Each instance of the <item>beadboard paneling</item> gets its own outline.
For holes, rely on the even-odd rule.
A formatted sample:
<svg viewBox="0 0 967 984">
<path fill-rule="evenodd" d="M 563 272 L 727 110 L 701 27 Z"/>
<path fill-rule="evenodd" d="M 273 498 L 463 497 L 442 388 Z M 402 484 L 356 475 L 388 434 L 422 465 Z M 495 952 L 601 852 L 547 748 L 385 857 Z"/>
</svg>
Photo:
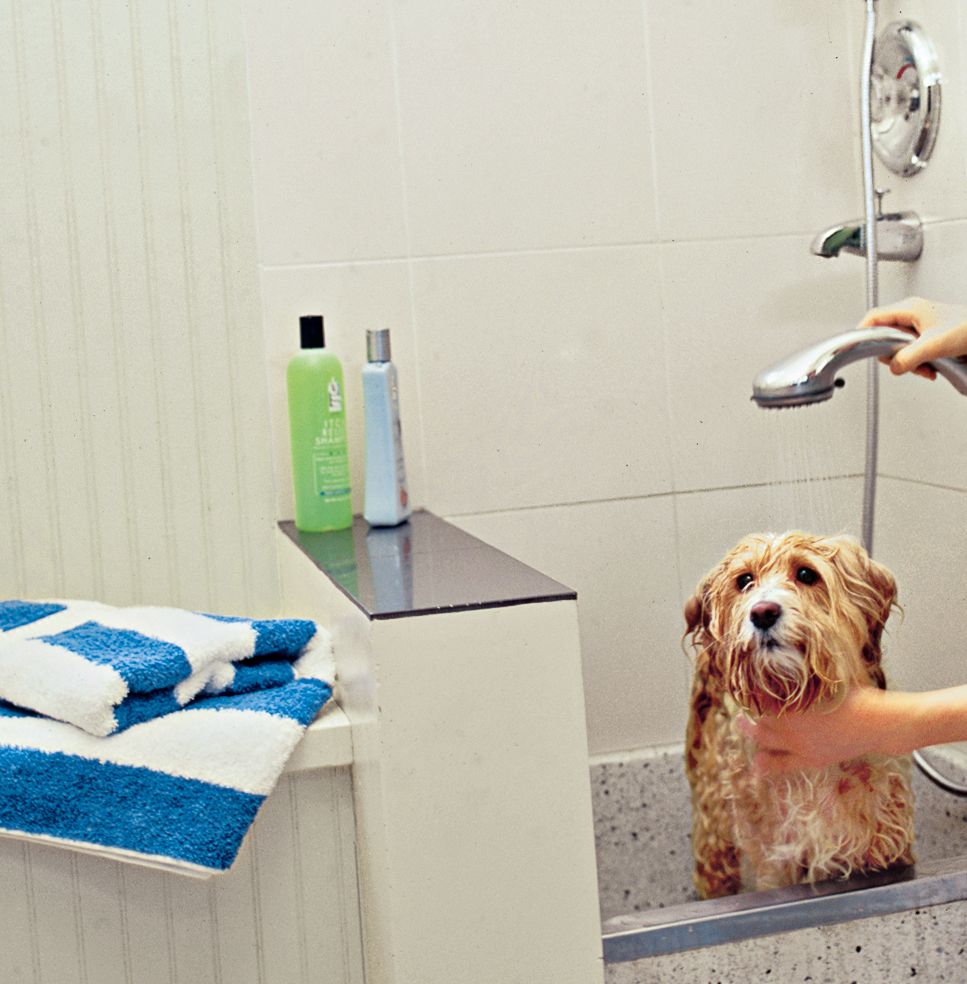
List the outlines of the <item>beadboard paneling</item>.
<svg viewBox="0 0 967 984">
<path fill-rule="evenodd" d="M 264 359 L 258 292 L 241 14 L 236 4 L 179 0 L 105 0 L 71 3 L 13 1 L 0 7 L 0 504 L 0 595 L 95 597 L 117 603 L 156 602 L 225 611 L 272 612 L 278 607 L 278 585 L 272 549 L 273 501 Z"/>
<path fill-rule="evenodd" d="M 5 887 L 4 916 L 0 933 L 0 979 L 6 984 L 177 984 L 202 981 L 217 984 L 363 984 L 358 898 L 356 892 L 352 790 L 349 768 L 336 768 L 285 776 L 262 809 L 231 872 L 206 881 L 64 851 L 0 838 L 0 883 Z"/>
</svg>

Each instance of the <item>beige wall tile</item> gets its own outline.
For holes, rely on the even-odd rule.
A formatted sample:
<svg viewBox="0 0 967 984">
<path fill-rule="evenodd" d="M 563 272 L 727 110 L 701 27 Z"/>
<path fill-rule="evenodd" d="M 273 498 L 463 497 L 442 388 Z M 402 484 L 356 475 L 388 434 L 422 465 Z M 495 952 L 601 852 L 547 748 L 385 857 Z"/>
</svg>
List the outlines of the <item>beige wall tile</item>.
<svg viewBox="0 0 967 984">
<path fill-rule="evenodd" d="M 261 263 L 270 265 L 403 256 L 407 248 L 405 229 L 390 0 L 360 4 L 345 0 L 323 3 L 295 0 L 279 4 L 245 0 L 250 83 L 254 172 Z"/>
<path fill-rule="evenodd" d="M 808 253 L 815 232 L 863 213 L 857 90 L 863 4 L 756 0 L 736 8 L 701 0 L 620 0 L 603 11 L 573 2 L 496 3 L 478 10 L 434 0 L 320 8 L 301 0 L 280 10 L 248 0 L 257 199 L 279 514 L 291 513 L 283 370 L 297 342 L 297 315 L 322 310 L 350 381 L 354 488 L 362 505 L 362 407 L 356 385 L 366 326 L 390 325 L 402 379 L 404 428 L 411 482 L 421 502 L 579 590 L 591 741 L 597 752 L 680 738 L 687 667 L 678 661 L 682 599 L 737 537 L 756 528 L 860 529 L 865 418 L 865 365 L 846 369 L 847 388 L 819 408 L 769 413 L 749 402 L 757 371 L 803 345 L 852 327 L 864 310 L 864 262 L 855 256 L 824 262 Z M 918 266 L 880 265 L 883 301 L 914 292 L 957 299 L 967 241 L 963 226 L 967 162 L 957 107 L 965 103 L 963 12 L 947 0 L 919 0 L 915 9 L 880 0 L 881 27 L 894 16 L 914 16 L 934 34 L 949 76 L 936 160 L 915 180 L 876 178 L 894 190 L 886 206 L 915 208 L 928 219 L 924 258 Z M 882 371 L 881 470 L 890 476 L 967 488 L 966 454 L 953 421 L 961 399 L 944 385 L 888 378 Z M 921 485 L 887 482 L 877 550 L 893 551 L 890 524 L 918 501 Z M 387 263 L 343 262 L 378 257 Z"/>
<path fill-rule="evenodd" d="M 505 0 L 479 5 L 433 0 L 412 3 L 397 1 L 394 7 L 398 30 L 401 120 L 412 249 L 419 255 L 637 242 L 654 239 L 656 232 L 649 135 L 648 85 L 644 62 L 642 9 L 638 0 L 612 0 L 605 10 L 581 0 L 531 0 L 523 4 Z"/>
<path fill-rule="evenodd" d="M 647 1 L 647 23 L 655 122 L 655 147 L 661 233 L 664 239 L 709 238 L 801 232 L 846 219 L 856 209 L 860 177 L 852 109 L 856 87 L 848 71 L 845 4 L 837 0 L 802 3 L 755 0 L 741 4 Z"/>
<path fill-rule="evenodd" d="M 642 247 L 507 255 L 418 262 L 413 267 L 415 314 L 421 365 L 420 387 L 427 471 L 427 505 L 446 514 L 614 498 L 670 491 L 669 440 L 656 247 Z"/>
<path fill-rule="evenodd" d="M 918 691 L 967 683 L 964 617 L 967 607 L 967 539 L 963 534 L 967 512 L 967 493 L 883 478 L 879 483 L 876 535 L 878 557 L 895 573 L 903 616 L 894 615 L 889 624 L 888 653 L 891 685 Z"/>
</svg>

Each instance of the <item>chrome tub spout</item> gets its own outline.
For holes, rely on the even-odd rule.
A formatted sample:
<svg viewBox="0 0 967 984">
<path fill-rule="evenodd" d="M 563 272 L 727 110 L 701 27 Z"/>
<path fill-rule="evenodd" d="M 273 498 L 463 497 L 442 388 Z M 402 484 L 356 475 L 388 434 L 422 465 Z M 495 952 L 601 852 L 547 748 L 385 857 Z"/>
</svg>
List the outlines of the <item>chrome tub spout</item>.
<svg viewBox="0 0 967 984">
<path fill-rule="evenodd" d="M 877 256 L 879 260 L 911 262 L 919 258 L 923 248 L 923 233 L 921 221 L 913 211 L 878 215 L 877 221 Z M 865 224 L 864 220 L 855 220 L 823 230 L 815 237 L 811 245 L 811 251 L 814 255 L 826 258 L 836 257 L 842 252 L 861 256 L 865 255 L 866 247 Z"/>
</svg>

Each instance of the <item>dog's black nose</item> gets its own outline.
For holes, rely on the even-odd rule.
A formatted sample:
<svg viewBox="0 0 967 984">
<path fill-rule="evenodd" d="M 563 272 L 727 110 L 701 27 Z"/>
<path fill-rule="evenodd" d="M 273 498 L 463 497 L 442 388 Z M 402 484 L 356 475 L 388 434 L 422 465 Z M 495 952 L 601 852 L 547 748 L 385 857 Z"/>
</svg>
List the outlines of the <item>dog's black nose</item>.
<svg viewBox="0 0 967 984">
<path fill-rule="evenodd" d="M 773 602 L 759 602 L 752 607 L 750 611 L 750 619 L 756 628 L 762 630 L 766 630 L 772 627 L 778 620 L 781 614 L 782 610 L 780 606 Z"/>
</svg>

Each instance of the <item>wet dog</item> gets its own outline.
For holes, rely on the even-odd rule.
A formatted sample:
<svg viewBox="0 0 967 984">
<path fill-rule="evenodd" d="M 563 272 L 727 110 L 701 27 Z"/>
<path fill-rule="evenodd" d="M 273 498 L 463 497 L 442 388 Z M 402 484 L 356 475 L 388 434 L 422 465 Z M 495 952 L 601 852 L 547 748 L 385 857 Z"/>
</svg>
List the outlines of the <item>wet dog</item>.
<svg viewBox="0 0 967 984">
<path fill-rule="evenodd" d="M 735 730 L 737 716 L 804 709 L 817 702 L 837 700 L 851 684 L 885 687 L 881 658 L 881 633 L 896 601 L 894 576 L 850 538 L 825 538 L 792 531 L 781 535 L 752 535 L 743 539 L 704 577 L 685 608 L 686 632 L 695 650 L 694 674 L 686 739 L 686 769 L 692 790 L 694 881 L 703 898 L 875 871 L 912 862 L 913 816 L 907 759 L 868 756 L 824 768 L 767 776 L 752 772 L 750 744 Z"/>
</svg>

